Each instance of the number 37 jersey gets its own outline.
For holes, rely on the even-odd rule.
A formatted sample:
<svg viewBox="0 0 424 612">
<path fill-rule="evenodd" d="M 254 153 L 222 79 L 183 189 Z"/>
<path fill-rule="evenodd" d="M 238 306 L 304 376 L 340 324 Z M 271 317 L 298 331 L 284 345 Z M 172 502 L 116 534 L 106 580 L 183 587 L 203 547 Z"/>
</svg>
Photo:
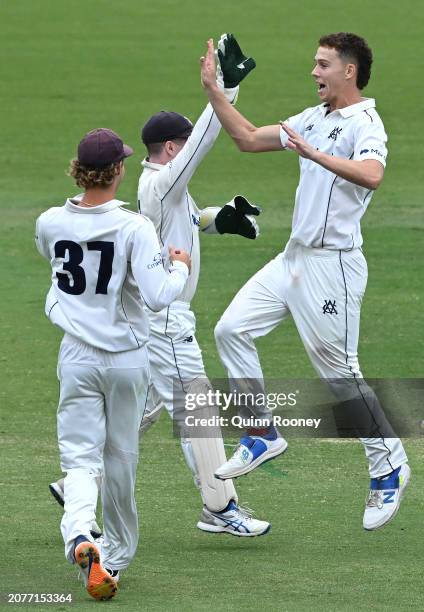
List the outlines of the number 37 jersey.
<svg viewBox="0 0 424 612">
<path fill-rule="evenodd" d="M 73 336 L 94 347 L 113 352 L 137 349 L 144 345 L 148 338 L 148 323 L 143 304 L 154 311 L 160 311 L 178 297 L 183 288 L 188 275 L 188 267 L 181 262 L 175 262 L 168 272 L 164 270 L 158 241 L 154 227 L 148 218 L 122 208 L 124 203 L 118 200 L 112 200 L 96 207 L 80 207 L 78 197 L 67 200 L 64 206 L 51 208 L 38 218 L 36 226 L 36 244 L 40 253 L 49 260 L 52 270 L 52 285 L 46 300 L 46 314 L 52 322 Z"/>
</svg>

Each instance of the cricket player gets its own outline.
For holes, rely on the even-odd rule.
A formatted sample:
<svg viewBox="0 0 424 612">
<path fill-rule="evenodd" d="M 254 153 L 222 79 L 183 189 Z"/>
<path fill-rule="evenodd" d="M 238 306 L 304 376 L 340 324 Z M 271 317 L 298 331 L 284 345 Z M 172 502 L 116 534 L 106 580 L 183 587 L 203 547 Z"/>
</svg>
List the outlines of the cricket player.
<svg viewBox="0 0 424 612">
<path fill-rule="evenodd" d="M 143 302 L 153 311 L 161 311 L 179 296 L 189 276 L 190 258 L 187 252 L 170 247 L 168 270 L 156 264 L 160 248 L 153 224 L 144 216 L 129 211 L 114 196 L 125 174 L 124 159 L 134 153 L 112 130 L 101 128 L 87 133 L 78 145 L 78 158 L 72 161 L 70 174 L 84 191 L 81 195 L 67 199 L 64 205 L 48 209 L 38 218 L 36 226 L 36 244 L 39 251 L 51 264 L 52 283 L 46 302 L 46 315 L 65 332 L 59 354 L 58 369 L 60 396 L 57 417 L 57 429 L 62 471 L 66 472 L 64 483 L 64 512 L 61 527 L 67 561 L 79 564 L 89 594 L 96 599 L 109 599 L 116 594 L 120 570 L 125 569 L 135 554 L 138 540 L 138 523 L 134 492 L 138 454 L 138 431 L 146 403 L 150 376 L 146 345 L 148 338 L 148 321 L 143 308 Z M 100 479 L 102 483 L 102 503 L 105 540 L 100 551 L 90 532 L 95 515 Z"/>
<path fill-rule="evenodd" d="M 176 395 L 210 389 L 210 384 L 206 376 L 200 348 L 195 337 L 195 316 L 190 306 L 196 290 L 200 269 L 199 230 L 208 233 L 234 233 L 254 240 L 258 236 L 258 228 L 253 215 L 258 215 L 260 211 L 242 196 L 236 196 L 223 207 L 199 208 L 187 189 L 192 176 L 216 140 L 221 126 L 212 106 L 208 104 L 194 126 L 186 117 L 174 112 L 161 111 L 150 118 L 142 129 L 142 140 L 149 154 L 142 164 L 143 168 L 138 187 L 138 204 L 140 212 L 151 219 L 154 224 L 164 255 L 171 244 L 180 244 L 192 257 L 192 269 L 181 295 L 165 309 L 158 312 L 148 311 L 150 326 L 150 336 L 148 347 L 152 378 L 152 387 L 142 427 L 142 433 L 157 419 L 164 405 L 171 417 L 174 413 Z M 270 528 L 269 522 L 253 519 L 245 509 L 239 507 L 236 492 L 231 480 L 217 480 L 213 474 L 226 459 L 222 436 L 191 436 L 189 431 L 182 439 L 182 446 L 187 463 L 193 472 L 203 500 L 203 509 L 197 527 L 205 531 L 216 533 L 225 532 L 233 535 L 250 537 L 267 533 Z M 240 82 L 254 66 L 253 60 L 245 57 L 232 36 L 223 35 L 220 42 L 221 63 L 218 72 L 218 88 L 231 106 L 236 100 Z M 215 406 L 209 406 L 202 415 L 214 414 Z"/>
<path fill-rule="evenodd" d="M 220 121 L 241 151 L 254 152 L 289 150 L 299 155 L 300 179 L 296 194 L 291 236 L 285 250 L 252 277 L 238 293 L 216 326 L 215 335 L 220 356 L 231 380 L 249 379 L 263 385 L 263 375 L 254 343 L 255 339 L 268 333 L 291 314 L 313 365 L 320 377 L 328 381 L 338 400 L 363 414 L 368 414 L 372 432 L 361 438 L 369 464 L 371 482 L 363 520 L 364 529 L 372 530 L 382 527 L 395 516 L 410 475 L 410 470 L 402 443 L 397 437 L 387 437 L 380 426 L 381 408 L 375 395 L 362 378 L 357 353 L 361 304 L 367 281 L 367 265 L 363 254 L 360 221 L 383 178 L 386 161 L 386 134 L 373 99 L 362 97 L 362 91 L 370 79 L 372 53 L 365 40 L 354 34 L 342 32 L 321 37 L 312 73 L 320 103 L 278 124 L 257 128 L 233 108 L 215 82 L 215 62 L 213 41 L 209 39 L 206 57 L 201 57 L 201 78 L 208 97 Z M 232 458 L 217 470 L 216 477 L 226 479 L 247 473 L 265 461 L 283 453 L 287 445 L 270 422 L 266 428 L 246 432 Z"/>
<path fill-rule="evenodd" d="M 195 337 L 195 317 L 190 308 L 190 303 L 195 294 L 200 270 L 199 231 L 209 234 L 237 234 L 253 240 L 260 234 L 255 218 L 260 212 L 259 208 L 250 204 L 245 197 L 238 195 L 222 207 L 208 207 L 200 210 L 188 191 L 189 181 L 218 136 L 221 126 L 209 103 L 194 126 L 186 117 L 175 112 L 161 111 L 149 119 L 142 129 L 142 140 L 149 154 L 142 164 L 143 168 L 138 187 L 138 210 L 153 222 L 161 248 L 153 265 L 162 266 L 162 259 L 166 262 L 169 246 L 176 243 L 190 253 L 192 261 L 191 272 L 180 296 L 165 309 L 155 313 L 146 302 L 145 311 L 150 323 L 150 338 L 147 346 L 151 372 L 151 386 L 140 432 L 141 439 L 147 430 L 159 417 L 163 406 L 173 418 L 176 396 L 183 399 L 186 393 L 207 392 L 211 386 L 206 376 L 200 348 Z M 222 437 L 219 431 L 214 430 L 209 437 L 201 435 L 183 435 L 181 442 L 183 453 L 202 497 L 203 507 L 197 528 L 212 533 L 227 533 L 237 536 L 250 537 L 269 533 L 271 523 L 254 519 L 248 510 L 240 507 L 233 483 L 216 479 L 214 473 L 226 459 Z M 220 62 L 216 76 L 218 84 L 229 103 L 235 103 L 238 94 L 240 81 L 255 67 L 254 61 L 244 56 L 237 42 L 232 35 L 223 35 L 219 43 Z M 50 491 L 59 503 L 63 506 L 63 478 L 49 485 Z M 101 534 L 94 516 L 90 529 L 93 538 Z M 216 406 L 206 406 L 201 417 L 213 416 L 216 412 Z"/>
</svg>

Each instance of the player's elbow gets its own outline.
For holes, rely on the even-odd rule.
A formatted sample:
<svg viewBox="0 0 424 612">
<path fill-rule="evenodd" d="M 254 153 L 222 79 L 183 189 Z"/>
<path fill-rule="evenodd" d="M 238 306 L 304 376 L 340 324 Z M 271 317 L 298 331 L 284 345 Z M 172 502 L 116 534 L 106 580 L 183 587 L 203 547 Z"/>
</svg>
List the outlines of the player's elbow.
<svg viewBox="0 0 424 612">
<path fill-rule="evenodd" d="M 369 189 L 374 191 L 377 190 L 381 183 L 384 176 L 380 176 L 376 175 L 375 176 L 371 176 L 367 177 L 366 183 L 364 186 Z"/>
<path fill-rule="evenodd" d="M 234 139 L 236 144 L 238 148 L 241 152 L 254 152 L 253 143 L 249 137 L 243 137 L 245 138 L 240 138 Z"/>
<path fill-rule="evenodd" d="M 373 190 L 377 190 L 381 183 L 383 179 L 384 173 L 384 168 L 378 161 L 369 168 L 364 181 L 364 186 L 369 189 Z"/>
<path fill-rule="evenodd" d="M 240 135 L 234 136 L 233 138 L 237 146 L 241 152 L 255 152 L 258 150 L 257 146 L 256 129 L 256 128 L 250 130 L 246 130 Z"/>
<path fill-rule="evenodd" d="M 149 309 L 154 312 L 159 312 L 167 307 L 170 304 L 167 304 L 163 302 L 153 302 L 149 303 Z"/>
</svg>

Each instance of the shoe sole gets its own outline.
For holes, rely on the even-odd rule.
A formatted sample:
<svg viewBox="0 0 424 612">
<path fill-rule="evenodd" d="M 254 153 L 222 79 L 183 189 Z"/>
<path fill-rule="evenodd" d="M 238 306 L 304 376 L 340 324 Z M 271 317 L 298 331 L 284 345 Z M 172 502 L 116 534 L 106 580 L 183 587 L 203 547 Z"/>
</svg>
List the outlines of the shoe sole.
<svg viewBox="0 0 424 612">
<path fill-rule="evenodd" d="M 100 552 L 96 545 L 88 541 L 80 543 L 75 550 L 75 559 L 77 564 L 84 570 L 90 567 L 86 588 L 89 594 L 94 598 L 98 600 L 108 600 L 114 597 L 118 589 L 117 583 L 103 567 L 100 562 Z"/>
<path fill-rule="evenodd" d="M 284 439 L 284 443 L 282 447 L 272 452 L 266 452 L 261 455 L 249 465 L 243 467 L 236 470 L 231 473 L 225 475 L 221 475 L 217 473 L 214 474 L 215 478 L 221 480 L 234 479 L 247 474 L 252 471 L 256 468 L 265 463 L 273 459 L 282 454 L 286 451 L 288 447 L 288 443 Z"/>
<path fill-rule="evenodd" d="M 267 534 L 271 529 L 271 524 L 269 524 L 263 531 L 254 533 L 245 533 L 237 532 L 232 529 L 224 527 L 220 527 L 199 521 L 196 527 L 205 532 L 212 533 L 222 533 L 232 535 L 239 537 L 252 537 L 261 536 Z"/>
<path fill-rule="evenodd" d="M 52 483 L 50 484 L 49 485 L 49 490 L 51 494 L 59 504 L 63 507 L 64 507 L 64 501 L 63 496 L 56 487 L 56 483 Z"/>
<path fill-rule="evenodd" d="M 367 531 L 375 531 L 384 527 L 394 519 L 399 511 L 400 505 L 405 493 L 405 491 L 409 483 L 411 471 L 409 467 L 408 473 L 405 478 L 403 486 L 399 496 L 398 502 L 394 511 L 387 520 L 380 524 L 374 527 L 363 527 Z"/>
</svg>

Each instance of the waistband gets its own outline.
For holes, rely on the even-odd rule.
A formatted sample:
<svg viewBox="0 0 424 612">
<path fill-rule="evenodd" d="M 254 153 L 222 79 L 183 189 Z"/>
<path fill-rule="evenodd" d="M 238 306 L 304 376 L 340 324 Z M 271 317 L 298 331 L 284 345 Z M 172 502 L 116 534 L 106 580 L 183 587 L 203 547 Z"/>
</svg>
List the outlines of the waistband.
<svg viewBox="0 0 424 612">
<path fill-rule="evenodd" d="M 97 365 L 105 367 L 119 367 L 130 368 L 143 367 L 148 364 L 148 357 L 146 343 L 139 348 L 116 352 L 107 351 L 95 347 L 84 342 L 68 333 L 65 333 L 60 346 L 59 355 L 59 363 L 74 363 L 82 365 Z"/>
<path fill-rule="evenodd" d="M 308 247 L 296 242 L 289 241 L 286 246 L 283 252 L 283 256 L 288 258 L 297 254 L 301 254 L 307 257 L 339 258 L 341 253 L 343 257 L 350 256 L 355 256 L 362 252 L 362 248 L 358 247 L 349 250 L 333 249 L 329 249 L 314 247 Z"/>
</svg>

